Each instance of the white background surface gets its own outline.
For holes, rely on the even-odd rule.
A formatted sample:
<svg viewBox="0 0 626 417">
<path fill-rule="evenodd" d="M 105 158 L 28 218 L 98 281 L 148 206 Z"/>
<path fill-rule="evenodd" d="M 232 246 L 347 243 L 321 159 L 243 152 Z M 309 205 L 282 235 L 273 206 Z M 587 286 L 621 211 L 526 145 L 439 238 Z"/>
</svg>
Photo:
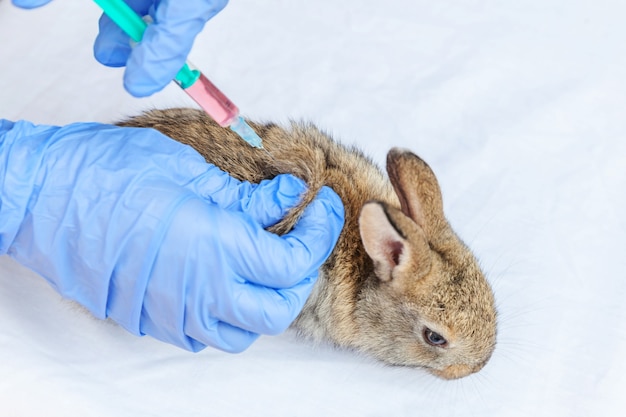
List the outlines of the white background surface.
<svg viewBox="0 0 626 417">
<path fill-rule="evenodd" d="M 409 147 L 429 162 L 441 180 L 448 219 L 480 258 L 494 286 L 500 310 L 500 343 L 490 364 L 479 374 L 459 381 L 443 382 L 416 370 L 385 367 L 369 359 L 324 347 L 313 347 L 288 335 L 263 338 L 244 354 L 228 355 L 211 349 L 193 355 L 147 338 L 135 338 L 112 324 L 96 321 L 65 302 L 41 279 L 6 257 L 0 258 L 0 416 L 429 416 L 622 416 L 626 411 L 626 114 L 626 5 L 623 1 L 497 0 L 280 1 L 235 0 L 204 29 L 189 58 L 252 118 L 285 122 L 290 118 L 311 120 L 345 143 L 356 143 L 381 164 L 390 146 Z M 121 70 L 102 67 L 92 58 L 92 42 L 97 30 L 98 8 L 88 0 L 58 0 L 35 12 L 16 9 L 6 0 L 0 0 L 0 117 L 58 124 L 80 121 L 113 121 L 151 107 L 192 105 L 174 85 L 151 98 L 139 100 L 128 96 L 121 87 Z"/>
</svg>

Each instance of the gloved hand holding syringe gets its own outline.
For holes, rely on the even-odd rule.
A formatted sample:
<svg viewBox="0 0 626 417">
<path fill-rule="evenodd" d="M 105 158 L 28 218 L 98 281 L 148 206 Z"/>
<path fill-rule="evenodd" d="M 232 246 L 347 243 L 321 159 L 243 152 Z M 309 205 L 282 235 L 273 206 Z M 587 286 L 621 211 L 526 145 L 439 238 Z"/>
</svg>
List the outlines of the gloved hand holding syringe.
<svg viewBox="0 0 626 417">
<path fill-rule="evenodd" d="M 229 127 L 253 147 L 262 148 L 262 140 L 240 115 L 237 106 L 230 100 L 212 83 L 202 73 L 187 62 L 175 77 L 174 81 L 210 116 L 222 127 Z M 114 22 L 135 42 L 140 42 L 148 25 L 122 0 L 94 0 L 103 10 L 106 15 Z"/>
</svg>

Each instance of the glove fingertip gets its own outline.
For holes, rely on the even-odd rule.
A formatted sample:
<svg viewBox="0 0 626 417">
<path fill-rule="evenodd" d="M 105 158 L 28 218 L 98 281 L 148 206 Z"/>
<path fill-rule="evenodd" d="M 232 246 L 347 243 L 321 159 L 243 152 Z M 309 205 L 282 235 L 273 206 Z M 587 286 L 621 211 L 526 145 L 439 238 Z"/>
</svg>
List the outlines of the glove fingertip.
<svg viewBox="0 0 626 417">
<path fill-rule="evenodd" d="M 212 11 L 213 15 L 214 15 L 218 13 L 225 8 L 228 3 L 228 0 L 214 0 L 212 3 L 212 7 L 213 7 Z"/>
<path fill-rule="evenodd" d="M 241 353 L 250 347 L 258 338 L 259 334 L 244 330 L 241 329 L 224 322 L 218 322 L 217 325 L 216 332 L 220 339 L 216 347 L 219 349 L 229 353 Z"/>
<path fill-rule="evenodd" d="M 12 0 L 13 5 L 23 9 L 31 9 L 35 8 L 40 7 L 49 3 L 52 0 Z"/>
<path fill-rule="evenodd" d="M 327 234 L 334 245 L 343 227 L 345 220 L 345 209 L 341 199 L 329 186 L 322 187 L 313 201 L 306 209 L 304 215 L 296 226 L 296 228 L 304 232 L 308 229 L 315 230 L 322 230 Z"/>
<path fill-rule="evenodd" d="M 168 84 L 171 79 L 166 80 L 161 77 L 155 77 L 152 73 L 145 70 L 140 66 L 135 63 L 133 57 L 136 51 L 136 49 L 131 52 L 131 53 L 126 65 L 126 69 L 124 73 L 123 82 L 124 88 L 132 95 L 136 97 L 147 97 L 162 90 Z"/>
<path fill-rule="evenodd" d="M 94 58 L 101 64 L 106 66 L 115 68 L 122 67 L 126 64 L 127 59 L 130 53 L 130 50 L 125 50 L 121 48 L 102 47 L 102 45 L 98 45 L 94 44 Z"/>
<path fill-rule="evenodd" d="M 320 190 L 316 198 L 318 200 L 325 202 L 325 206 L 329 212 L 334 213 L 339 220 L 343 223 L 345 216 L 345 209 L 342 201 L 338 194 L 331 188 L 327 186 L 323 186 Z"/>
<path fill-rule="evenodd" d="M 299 197 L 306 191 L 308 187 L 305 181 L 291 174 L 279 174 L 273 179 L 279 182 L 279 189 L 280 193 L 290 199 L 294 197 Z"/>
<path fill-rule="evenodd" d="M 290 174 L 280 174 L 272 179 L 263 181 L 255 187 L 251 189 L 251 197 L 244 211 L 253 216 L 264 228 L 274 225 L 284 217 L 288 211 L 299 203 L 307 189 L 307 184 L 302 180 Z"/>
<path fill-rule="evenodd" d="M 120 67 L 125 65 L 132 50 L 128 36 L 107 16 L 103 14 L 100 18 L 99 23 L 99 32 L 94 42 L 93 50 L 95 59 L 103 65 L 111 67 Z"/>
</svg>

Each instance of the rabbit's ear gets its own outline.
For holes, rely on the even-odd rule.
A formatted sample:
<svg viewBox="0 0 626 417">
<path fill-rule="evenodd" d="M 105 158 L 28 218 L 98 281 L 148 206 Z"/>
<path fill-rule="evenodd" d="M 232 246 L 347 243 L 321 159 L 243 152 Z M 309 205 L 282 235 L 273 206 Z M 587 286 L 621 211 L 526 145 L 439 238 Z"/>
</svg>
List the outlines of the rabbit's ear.
<svg viewBox="0 0 626 417">
<path fill-rule="evenodd" d="M 387 155 L 387 171 L 391 182 L 399 198 L 402 212 L 412 219 L 425 230 L 427 236 L 431 238 L 447 225 L 443 212 L 442 196 L 438 182 L 431 168 L 418 156 L 407 150 L 392 148 Z"/>
<path fill-rule="evenodd" d="M 422 229 L 399 210 L 378 202 L 369 202 L 363 206 L 359 219 L 359 224 L 362 241 L 366 251 L 373 261 L 376 274 L 382 281 L 389 281 L 398 276 L 402 276 L 404 271 L 410 271 L 413 276 L 417 275 L 420 277 L 429 271 L 431 266 L 430 252 L 426 238 Z"/>
</svg>

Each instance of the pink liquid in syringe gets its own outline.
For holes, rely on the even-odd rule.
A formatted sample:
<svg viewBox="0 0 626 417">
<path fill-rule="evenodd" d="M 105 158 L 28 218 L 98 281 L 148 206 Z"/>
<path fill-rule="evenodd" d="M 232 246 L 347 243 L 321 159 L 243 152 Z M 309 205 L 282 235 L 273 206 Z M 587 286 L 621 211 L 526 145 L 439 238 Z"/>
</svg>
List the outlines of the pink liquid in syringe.
<svg viewBox="0 0 626 417">
<path fill-rule="evenodd" d="M 231 101 L 210 81 L 201 73 L 200 76 L 194 84 L 184 90 L 192 99 L 222 127 L 227 127 L 236 119 L 239 114 L 239 110 L 235 104 Z"/>
</svg>

